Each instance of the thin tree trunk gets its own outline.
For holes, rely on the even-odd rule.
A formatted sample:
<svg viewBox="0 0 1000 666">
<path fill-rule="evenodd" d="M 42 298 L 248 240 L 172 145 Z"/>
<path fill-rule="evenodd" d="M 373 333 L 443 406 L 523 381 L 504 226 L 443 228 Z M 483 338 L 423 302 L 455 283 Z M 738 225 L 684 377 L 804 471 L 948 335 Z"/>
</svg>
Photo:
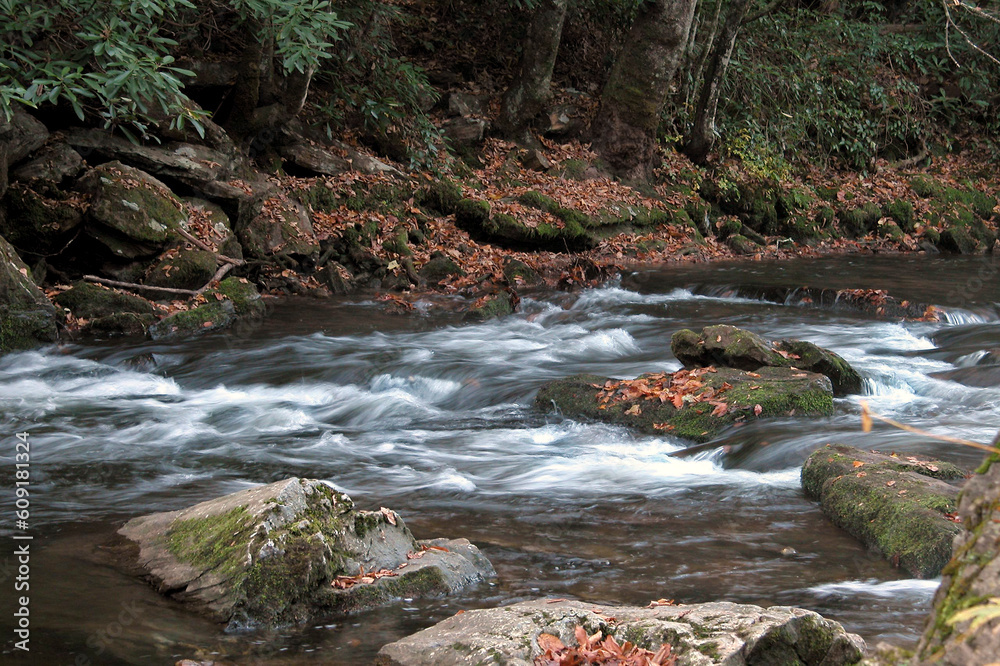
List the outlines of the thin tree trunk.
<svg viewBox="0 0 1000 666">
<path fill-rule="evenodd" d="M 690 91 L 691 97 L 685 97 L 685 103 L 690 103 L 698 91 L 697 85 L 701 81 L 703 73 L 708 56 L 717 37 L 720 23 L 721 10 L 725 0 L 716 0 L 713 15 L 707 37 L 703 40 L 695 62 L 691 76 L 693 90 Z"/>
<path fill-rule="evenodd" d="M 653 157 L 660 116 L 680 59 L 686 45 L 697 0 L 653 0 L 642 5 L 602 93 L 601 106 L 592 126 L 593 147 L 615 174 L 630 179 L 644 179 L 648 177 Z"/>
<path fill-rule="evenodd" d="M 683 152 L 694 162 L 700 164 L 704 163 L 715 141 L 715 119 L 720 92 L 731 58 L 737 36 L 749 5 L 749 0 L 733 0 L 721 31 L 713 47 L 695 113 L 692 128 L 685 142 Z"/>
<path fill-rule="evenodd" d="M 521 139 L 532 121 L 544 108 L 550 97 L 551 79 L 567 11 L 568 0 L 544 0 L 535 11 L 523 49 L 517 74 L 503 97 L 500 116 L 498 124 L 501 134 L 510 138 Z"/>
</svg>

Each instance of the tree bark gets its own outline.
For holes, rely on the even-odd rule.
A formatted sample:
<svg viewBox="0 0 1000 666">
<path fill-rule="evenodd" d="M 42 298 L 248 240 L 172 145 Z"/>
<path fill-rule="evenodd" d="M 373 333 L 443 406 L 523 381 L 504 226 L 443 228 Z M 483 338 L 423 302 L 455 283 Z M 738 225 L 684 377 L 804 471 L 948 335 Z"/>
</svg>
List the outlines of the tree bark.
<svg viewBox="0 0 1000 666">
<path fill-rule="evenodd" d="M 660 116 L 680 59 L 686 46 L 697 0 L 653 0 L 643 4 L 630 30 L 622 51 L 615 63 L 602 93 L 601 106 L 592 126 L 593 147 L 615 174 L 628 179 L 646 179 L 651 168 Z"/>
<path fill-rule="evenodd" d="M 731 58 L 737 36 L 749 6 L 749 0 L 733 0 L 722 28 L 713 46 L 694 117 L 692 128 L 686 139 L 683 151 L 694 163 L 704 164 L 715 141 L 715 119 L 720 92 Z"/>
<path fill-rule="evenodd" d="M 517 74 L 503 97 L 500 116 L 498 124 L 501 134 L 509 138 L 521 139 L 533 119 L 542 111 L 550 96 L 550 83 L 558 51 L 569 0 L 544 0 L 535 11 L 523 49 Z"/>
</svg>

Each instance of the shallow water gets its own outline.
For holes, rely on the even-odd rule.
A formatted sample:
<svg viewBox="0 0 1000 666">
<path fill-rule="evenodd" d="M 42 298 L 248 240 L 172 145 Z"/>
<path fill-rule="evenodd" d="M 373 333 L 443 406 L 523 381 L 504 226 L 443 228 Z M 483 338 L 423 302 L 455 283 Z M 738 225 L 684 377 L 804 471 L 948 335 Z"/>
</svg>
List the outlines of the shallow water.
<svg viewBox="0 0 1000 666">
<path fill-rule="evenodd" d="M 860 433 L 858 396 L 837 400 L 837 414 L 829 419 L 760 421 L 720 437 L 727 448 L 680 460 L 669 455 L 687 444 L 667 436 L 640 436 L 621 428 L 540 415 L 530 407 L 534 392 L 546 380 L 585 371 L 619 377 L 680 367 L 668 350 L 674 330 L 727 322 L 772 337 L 798 337 L 836 350 L 863 372 L 872 409 L 929 431 L 989 442 L 1000 423 L 1000 388 L 986 379 L 971 387 L 940 376 L 958 370 L 981 379 L 996 369 L 977 365 L 987 350 L 1000 347 L 998 264 L 994 258 L 843 257 L 813 261 L 695 266 L 637 272 L 612 285 L 579 293 L 525 293 L 520 314 L 501 320 L 469 325 L 435 307 L 407 318 L 383 314 L 373 302 L 292 302 L 279 305 L 261 326 L 186 342 L 70 345 L 0 357 L 0 407 L 8 446 L 0 450 L 0 474 L 11 489 L 15 431 L 32 433 L 32 663 L 170 663 L 182 657 L 227 657 L 241 663 L 366 663 L 382 645 L 458 611 L 547 595 L 606 603 L 645 604 L 660 597 L 685 602 L 716 600 L 809 607 L 837 620 L 869 641 L 914 642 L 937 582 L 910 580 L 832 526 L 799 489 L 799 465 L 812 450 L 829 442 L 936 455 L 971 468 L 979 454 L 878 425 L 870 435 Z M 449 599 L 403 601 L 380 610 L 274 634 L 229 635 L 108 566 L 95 552 L 123 519 L 182 506 L 292 475 L 328 479 L 364 508 L 393 507 L 418 537 L 466 537 L 479 545 L 500 572 L 498 581 Z M 741 285 L 873 288 L 945 308 L 945 322 L 886 323 L 857 314 L 726 296 Z M 2 515 L 13 513 L 13 492 L 0 496 Z M 9 614 L 4 613 L 4 651 L 12 649 Z M 6 609 L 13 585 L 7 579 L 0 590 Z M 0 537 L 11 544 L 8 520 Z"/>
</svg>

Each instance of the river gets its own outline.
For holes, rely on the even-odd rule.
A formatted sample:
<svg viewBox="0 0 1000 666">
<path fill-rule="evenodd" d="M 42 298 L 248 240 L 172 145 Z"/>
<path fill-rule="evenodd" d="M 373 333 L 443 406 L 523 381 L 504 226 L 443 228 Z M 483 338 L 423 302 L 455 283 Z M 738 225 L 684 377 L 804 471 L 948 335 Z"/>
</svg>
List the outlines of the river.
<svg viewBox="0 0 1000 666">
<path fill-rule="evenodd" d="M 579 292 L 525 292 L 518 315 L 478 324 L 463 323 L 458 315 L 424 304 L 408 316 L 388 315 L 371 300 L 291 301 L 275 305 L 263 324 L 182 342 L 119 341 L 70 344 L 0 357 L 0 411 L 2 418 L 0 540 L 11 545 L 15 432 L 29 431 L 32 444 L 32 651 L 23 664 L 165 664 L 195 656 L 262 664 L 368 664 L 380 646 L 462 610 L 545 596 L 642 605 L 663 597 L 686 603 L 716 600 L 807 607 L 839 621 L 872 644 L 881 640 L 913 645 L 938 582 L 909 579 L 830 524 L 799 488 L 799 466 L 811 451 L 828 442 L 938 456 L 969 468 L 978 464 L 981 454 L 880 425 L 870 435 L 861 432 L 858 402 L 865 398 L 874 411 L 932 432 L 989 442 L 1000 424 L 1000 371 L 977 364 L 988 349 L 1000 348 L 998 258 L 856 256 L 782 262 L 693 265 L 637 271 L 608 286 Z M 362 508 L 392 507 L 419 538 L 466 537 L 479 545 L 499 571 L 497 582 L 448 599 L 404 600 L 383 609 L 273 634 L 229 634 L 111 567 L 99 556 L 103 542 L 129 516 L 174 509 L 290 475 L 326 479 L 350 494 Z M 866 377 L 866 395 L 837 399 L 833 418 L 768 420 L 738 429 L 718 440 L 722 448 L 683 460 L 670 456 L 686 443 L 534 412 L 530 402 L 542 382 L 582 371 L 621 377 L 680 368 L 668 345 L 673 331 L 726 322 L 772 337 L 797 337 L 834 349 Z M 943 321 L 897 323 L 819 307 L 777 304 L 735 295 L 741 285 L 875 288 L 943 308 Z M 12 608 L 13 580 L 0 570 L 4 608 Z M 10 612 L 0 622 L 6 656 L 13 648 Z M 955 371 L 968 386 L 938 375 Z"/>
</svg>

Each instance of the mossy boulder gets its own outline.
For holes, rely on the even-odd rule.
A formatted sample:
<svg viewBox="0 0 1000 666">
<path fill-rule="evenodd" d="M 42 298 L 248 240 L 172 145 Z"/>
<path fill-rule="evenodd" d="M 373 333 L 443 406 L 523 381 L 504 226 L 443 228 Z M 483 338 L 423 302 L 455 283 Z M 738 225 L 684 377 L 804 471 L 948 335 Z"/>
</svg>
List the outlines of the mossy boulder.
<svg viewBox="0 0 1000 666">
<path fill-rule="evenodd" d="M 270 628 L 299 624 L 349 611 L 367 610 L 399 598 L 434 596 L 454 592 L 495 576 L 493 568 L 477 548 L 464 539 L 417 542 L 399 515 L 388 509 L 360 512 L 349 497 L 321 481 L 292 478 L 210 500 L 180 511 L 153 514 L 129 520 L 118 532 L 140 548 L 136 564 L 160 591 L 228 625 L 229 629 Z"/>
<path fill-rule="evenodd" d="M 227 328 L 236 321 L 235 306 L 229 299 L 201 304 L 189 310 L 178 312 L 165 318 L 158 322 L 149 329 L 150 336 L 155 340 L 173 339 L 198 335 Z"/>
<path fill-rule="evenodd" d="M 90 170 L 79 182 L 78 188 L 92 198 L 84 229 L 87 234 L 117 257 L 123 259 L 134 259 L 154 256 L 164 249 L 168 243 L 177 238 L 175 230 L 187 221 L 183 204 L 164 184 L 144 172 L 117 162 L 111 162 Z"/>
<path fill-rule="evenodd" d="M 649 434 L 667 434 L 696 442 L 709 441 L 731 426 L 756 419 L 784 416 L 828 416 L 833 414 L 833 394 L 829 379 L 823 375 L 785 368 L 761 367 L 757 373 L 730 368 L 711 368 L 694 378 L 686 371 L 645 375 L 625 383 L 596 375 L 582 374 L 546 383 L 540 389 L 535 400 L 535 407 L 544 412 L 558 411 L 571 418 L 580 417 L 628 426 Z M 690 390 L 686 393 L 665 393 L 656 387 L 676 385 L 683 381 Z M 629 386 L 644 387 L 635 392 Z M 674 395 L 680 395 L 675 406 Z"/>
<path fill-rule="evenodd" d="M 225 329 L 241 319 L 255 319 L 264 315 L 266 307 L 255 286 L 243 278 L 228 277 L 216 287 L 206 291 L 203 295 L 205 302 L 189 310 L 176 313 L 161 320 L 149 329 L 150 336 L 156 340 L 188 337 Z"/>
<path fill-rule="evenodd" d="M 484 321 L 495 318 L 503 317 L 514 313 L 517 306 L 518 300 L 515 294 L 507 289 L 499 293 L 483 297 L 474 302 L 463 318 L 468 321 Z"/>
<path fill-rule="evenodd" d="M 917 649 L 918 663 L 954 666 L 995 662 L 1000 651 L 1000 615 L 997 601 L 1000 596 L 1000 454 L 990 454 L 963 488 L 959 498 L 957 511 L 962 527 L 952 545 L 951 558 L 942 570 L 942 581 L 934 598 L 932 611 Z M 974 614 L 976 607 L 982 611 L 982 623 L 976 623 L 972 617 L 956 617 L 957 613 L 964 611 Z"/>
<path fill-rule="evenodd" d="M 883 215 L 892 219 L 904 233 L 909 233 L 914 230 L 916 222 L 914 208 L 911 202 L 900 199 L 896 199 L 884 205 L 882 211 Z"/>
<path fill-rule="evenodd" d="M 143 283 L 148 285 L 169 288 L 193 290 L 199 289 L 210 281 L 218 268 L 216 257 L 213 253 L 199 249 L 174 249 L 166 253 L 149 271 Z"/>
<path fill-rule="evenodd" d="M 7 192 L 1 203 L 6 213 L 0 216 L 0 232 L 18 251 L 26 256 L 47 256 L 60 253 L 73 238 L 74 232 L 83 220 L 83 214 L 79 206 L 68 202 L 68 195 L 51 189 L 44 196 L 22 185 L 15 184 Z"/>
<path fill-rule="evenodd" d="M 792 340 L 782 340 L 770 342 L 750 331 L 727 325 L 706 326 L 700 333 L 685 329 L 676 332 L 671 338 L 671 349 L 675 357 L 686 367 L 720 366 L 752 371 L 765 367 L 795 368 L 824 375 L 830 379 L 835 394 L 840 395 L 861 392 L 863 384 L 860 374 L 845 360 L 837 354 L 806 341 Z"/>
<path fill-rule="evenodd" d="M 418 204 L 444 215 L 451 215 L 455 213 L 462 198 L 461 188 L 454 182 L 448 179 L 442 179 L 431 182 L 427 187 L 416 192 L 415 197 Z"/>
<path fill-rule="evenodd" d="M 53 300 L 60 306 L 69 309 L 74 316 L 85 319 L 94 319 L 119 314 L 129 314 L 152 315 L 156 311 L 151 303 L 143 298 L 89 282 L 79 281 L 68 290 L 57 295 Z"/>
<path fill-rule="evenodd" d="M 867 203 L 860 207 L 849 209 L 842 209 L 836 214 L 841 228 L 847 235 L 855 238 L 862 237 L 875 231 L 882 216 L 881 210 L 875 203 Z"/>
<path fill-rule="evenodd" d="M 419 275 L 428 282 L 439 283 L 443 280 L 451 276 L 460 276 L 465 274 L 458 264 L 450 257 L 442 251 L 435 251 L 430 257 L 428 261 L 419 269 Z"/>
<path fill-rule="evenodd" d="M 567 215 L 553 223 L 543 222 L 531 227 L 511 215 L 493 212 L 488 202 L 470 199 L 462 199 L 457 206 L 456 215 L 456 224 L 476 239 L 516 249 L 560 251 L 577 251 L 591 248 L 596 244 L 596 240 L 584 227 L 580 219 L 574 215 Z"/>
<path fill-rule="evenodd" d="M 678 664 L 702 666 L 742 665 L 843 666 L 859 663 L 866 649 L 862 638 L 846 632 L 842 626 L 811 611 L 789 607 L 763 607 L 725 602 L 641 607 L 605 606 L 562 599 L 538 599 L 490 609 L 473 610 L 458 614 L 415 634 L 382 647 L 376 659 L 377 666 L 471 666 L 481 664 L 518 664 L 549 663 L 539 639 L 545 633 L 567 646 L 577 646 L 576 629 L 581 626 L 589 636 L 613 637 L 620 646 L 629 643 L 655 653 L 666 642 Z M 585 663 L 568 660 L 560 663 Z"/>
<path fill-rule="evenodd" d="M 503 274 L 509 285 L 516 286 L 523 284 L 530 285 L 539 284 L 542 280 L 541 276 L 533 269 L 522 261 L 516 259 L 510 258 L 505 263 L 502 270 Z"/>
<path fill-rule="evenodd" d="M 58 336 L 57 325 L 60 318 L 50 301 L 32 279 L 30 272 L 13 247 L 0 236 L 0 353 L 22 349 L 27 349 L 56 340 Z"/>
<path fill-rule="evenodd" d="M 941 251 L 950 253 L 961 254 L 975 254 L 979 248 L 979 244 L 966 227 L 958 226 L 945 229 L 940 235 L 939 240 L 936 244 Z"/>
<path fill-rule="evenodd" d="M 279 195 L 265 199 L 255 208 L 254 213 L 243 217 L 235 228 L 235 232 L 245 255 L 257 259 L 262 259 L 280 253 L 291 255 L 309 255 L 318 252 L 318 245 L 307 210 L 300 202 L 283 195 Z"/>
<path fill-rule="evenodd" d="M 746 256 L 754 255 L 762 249 L 760 245 L 751 240 L 743 234 L 735 234 L 726 237 L 726 245 L 736 254 Z"/>
<path fill-rule="evenodd" d="M 868 548 L 919 578 L 937 577 L 951 556 L 951 543 L 962 528 L 949 518 L 957 509 L 958 487 L 947 482 L 964 480 L 964 472 L 949 463 L 913 456 L 888 455 L 843 445 L 827 445 L 813 453 L 802 468 L 801 482 L 807 496 L 820 502 L 824 513 L 837 525 L 857 538 Z"/>
</svg>

